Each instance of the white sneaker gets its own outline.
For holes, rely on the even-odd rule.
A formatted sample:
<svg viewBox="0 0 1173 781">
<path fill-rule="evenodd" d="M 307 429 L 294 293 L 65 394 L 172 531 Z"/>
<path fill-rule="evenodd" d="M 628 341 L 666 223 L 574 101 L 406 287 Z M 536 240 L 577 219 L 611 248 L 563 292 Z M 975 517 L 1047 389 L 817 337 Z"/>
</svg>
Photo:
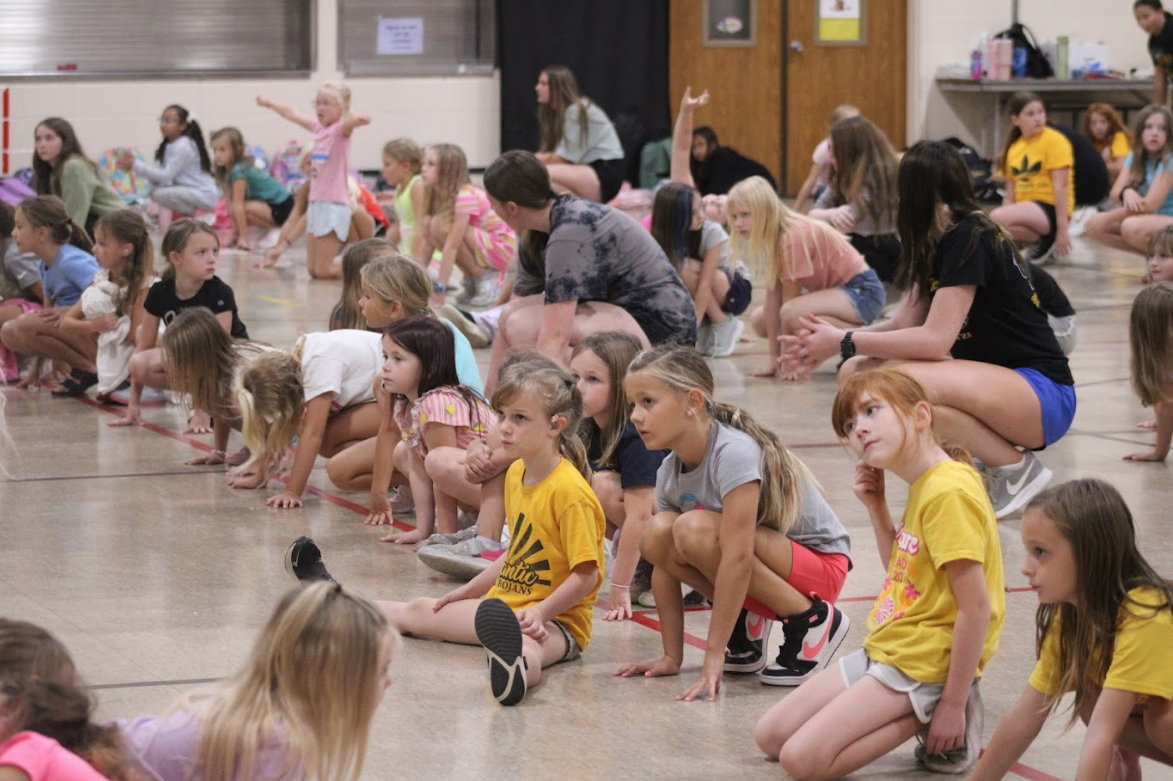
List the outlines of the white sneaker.
<svg viewBox="0 0 1173 781">
<path fill-rule="evenodd" d="M 730 314 L 725 322 L 711 326 L 712 337 L 712 344 L 709 356 L 715 358 L 726 357 L 732 354 L 736 348 L 740 336 L 744 329 L 744 322 Z"/>
<path fill-rule="evenodd" d="M 928 726 L 923 727 L 917 736 L 918 744 L 914 751 L 914 757 L 929 771 L 947 774 L 963 774 L 969 772 L 976 763 L 980 754 L 984 728 L 984 704 L 980 688 L 980 681 L 976 681 L 972 684 L 965 708 L 965 744 L 961 747 L 942 754 L 927 754 L 926 745 L 928 737 Z"/>
<path fill-rule="evenodd" d="M 460 286 L 460 290 L 456 295 L 456 302 L 467 305 L 476 294 L 477 290 L 476 279 L 469 276 L 465 276 L 461 278 Z"/>
<path fill-rule="evenodd" d="M 1052 472 L 1041 464 L 1032 452 L 1025 451 L 1023 460 L 1020 464 L 989 469 L 993 482 L 987 490 L 997 519 L 1001 520 L 1017 512 L 1048 485 L 1053 476 Z"/>
<path fill-rule="evenodd" d="M 473 294 L 467 302 L 469 306 L 481 308 L 491 306 L 495 303 L 498 293 L 495 275 L 489 271 L 473 281 Z"/>
</svg>

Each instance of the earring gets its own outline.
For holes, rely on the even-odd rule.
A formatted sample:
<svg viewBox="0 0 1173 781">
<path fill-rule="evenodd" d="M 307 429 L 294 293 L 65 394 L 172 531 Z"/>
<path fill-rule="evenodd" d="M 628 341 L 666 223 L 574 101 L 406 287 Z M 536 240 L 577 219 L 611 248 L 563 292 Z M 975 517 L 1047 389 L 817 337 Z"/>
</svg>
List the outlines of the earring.
<svg viewBox="0 0 1173 781">
<path fill-rule="evenodd" d="M 686 411 L 687 417 L 691 417 L 690 418 L 694 416 L 694 411 L 690 409 Z"/>
</svg>

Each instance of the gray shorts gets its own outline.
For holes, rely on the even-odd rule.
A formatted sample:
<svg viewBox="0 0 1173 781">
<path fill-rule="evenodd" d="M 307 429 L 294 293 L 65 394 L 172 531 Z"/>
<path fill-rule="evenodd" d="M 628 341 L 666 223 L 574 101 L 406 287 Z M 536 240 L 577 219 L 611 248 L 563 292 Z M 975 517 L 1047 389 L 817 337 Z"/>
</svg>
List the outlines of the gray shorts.
<svg viewBox="0 0 1173 781">
<path fill-rule="evenodd" d="M 875 271 L 869 268 L 855 276 L 839 288 L 849 297 L 863 325 L 867 325 L 873 322 L 882 312 L 886 302 L 886 296 L 883 284 Z"/>
<path fill-rule="evenodd" d="M 560 630 L 566 641 L 567 645 L 567 649 L 565 653 L 555 664 L 572 661 L 581 656 L 581 649 L 574 637 L 567 627 L 555 618 L 550 621 Z"/>
<path fill-rule="evenodd" d="M 849 687 L 867 675 L 872 677 L 891 690 L 907 694 L 910 700 L 917 719 L 923 724 L 928 724 L 937 705 L 943 694 L 944 684 L 922 683 L 911 678 L 895 667 L 872 660 L 867 654 L 863 648 L 839 660 L 840 670 L 845 686 Z"/>
</svg>

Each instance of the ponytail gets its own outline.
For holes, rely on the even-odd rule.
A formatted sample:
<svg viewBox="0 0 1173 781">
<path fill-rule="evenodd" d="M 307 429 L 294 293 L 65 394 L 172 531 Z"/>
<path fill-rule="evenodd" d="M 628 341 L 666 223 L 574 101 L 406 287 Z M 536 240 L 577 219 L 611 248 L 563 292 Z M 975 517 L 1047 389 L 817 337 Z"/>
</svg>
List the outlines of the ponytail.
<svg viewBox="0 0 1173 781">
<path fill-rule="evenodd" d="M 164 111 L 172 110 L 176 112 L 181 125 L 185 125 L 182 135 L 191 139 L 195 145 L 200 158 L 200 167 L 203 172 L 213 174 L 212 163 L 205 144 L 201 127 L 197 121 L 192 117 L 187 109 L 177 104 L 173 104 L 166 107 Z M 155 160 L 162 163 L 165 150 L 169 143 L 165 138 L 156 151 Z"/>
<path fill-rule="evenodd" d="M 18 207 L 28 223 L 35 228 L 50 228 L 50 239 L 58 245 L 71 244 L 92 255 L 93 243 L 85 229 L 70 218 L 63 201 L 56 196 L 42 195 L 25 199 Z"/>
<path fill-rule="evenodd" d="M 762 450 L 761 463 L 762 480 L 758 508 L 757 525 L 772 528 L 785 535 L 797 519 L 801 511 L 804 479 L 814 486 L 818 484 L 803 462 L 785 446 L 774 432 L 762 426 L 750 415 L 736 406 L 710 401 L 708 405 L 708 410 L 713 419 L 740 431 L 751 437 Z"/>
<path fill-rule="evenodd" d="M 515 401 L 521 393 L 532 391 L 544 401 L 543 411 L 552 419 L 560 415 L 566 419 L 566 427 L 560 435 L 558 445 L 560 455 L 565 458 L 589 481 L 592 475 L 585 445 L 578 433 L 583 416 L 582 398 L 572 375 L 561 365 L 549 358 L 534 351 L 524 351 L 513 356 L 503 365 L 499 373 L 498 385 L 492 399 L 492 407 L 499 410 Z"/>
</svg>

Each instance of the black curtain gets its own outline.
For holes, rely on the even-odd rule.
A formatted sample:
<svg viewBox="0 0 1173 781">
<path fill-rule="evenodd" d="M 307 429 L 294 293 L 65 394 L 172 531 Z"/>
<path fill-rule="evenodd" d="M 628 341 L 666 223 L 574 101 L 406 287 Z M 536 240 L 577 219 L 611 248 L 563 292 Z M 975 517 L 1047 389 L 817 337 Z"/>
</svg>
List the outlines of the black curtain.
<svg viewBox="0 0 1173 781">
<path fill-rule="evenodd" d="M 599 105 L 614 122 L 626 152 L 628 181 L 638 182 L 639 151 L 646 141 L 671 135 L 668 83 L 669 0 L 499 0 L 499 57 L 501 73 L 501 149 L 537 150 L 538 132 L 534 86 L 543 67 L 562 64 L 574 72 L 581 92 Z"/>
</svg>

